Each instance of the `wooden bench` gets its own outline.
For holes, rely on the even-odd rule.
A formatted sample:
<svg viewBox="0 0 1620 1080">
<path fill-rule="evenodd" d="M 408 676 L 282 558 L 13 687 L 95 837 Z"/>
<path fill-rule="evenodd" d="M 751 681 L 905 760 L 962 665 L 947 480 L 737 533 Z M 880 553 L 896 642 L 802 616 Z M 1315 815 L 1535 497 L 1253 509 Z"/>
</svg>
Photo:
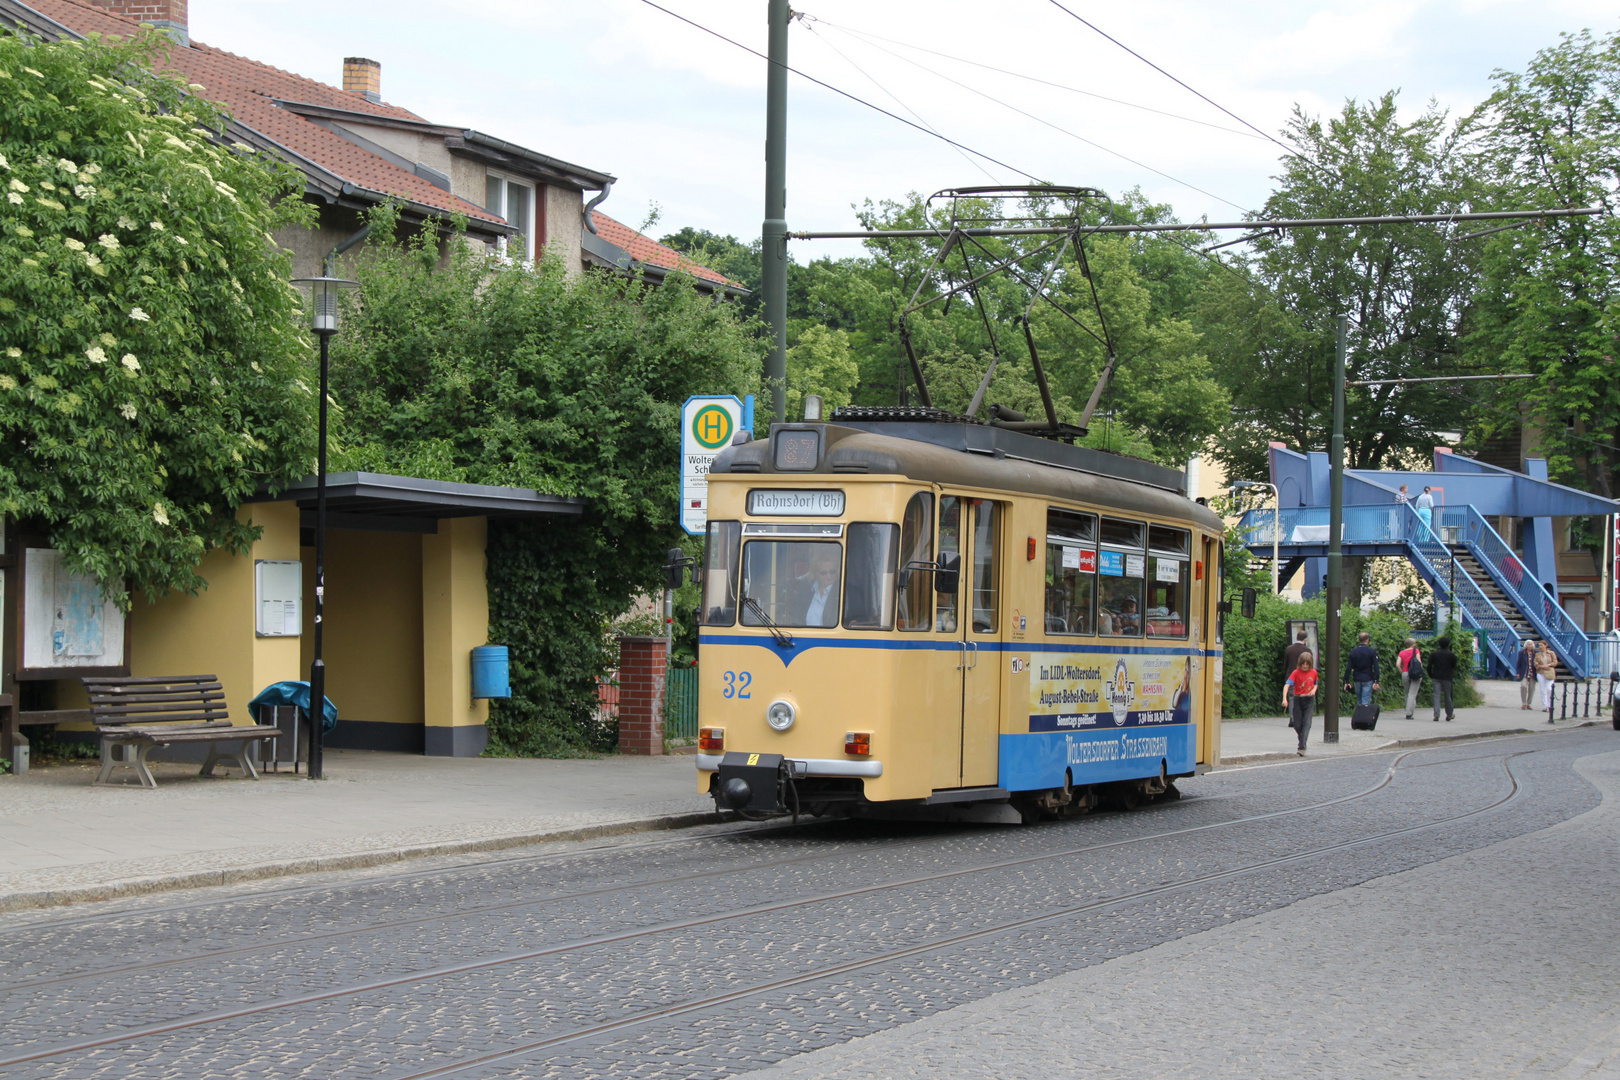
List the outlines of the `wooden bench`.
<svg viewBox="0 0 1620 1080">
<path fill-rule="evenodd" d="M 89 696 L 91 716 L 101 736 L 101 770 L 94 784 L 106 784 L 114 768 L 120 765 L 132 766 L 144 787 L 157 787 L 145 760 L 153 747 L 184 743 L 209 743 L 209 754 L 198 775 L 207 777 L 222 759 L 239 767 L 246 777 L 259 778 L 248 753 L 250 743 L 274 738 L 282 733 L 276 726 L 236 726 L 229 721 L 221 683 L 212 675 L 166 677 L 86 677 L 82 679 Z M 235 752 L 221 752 L 221 745 L 236 742 Z"/>
</svg>

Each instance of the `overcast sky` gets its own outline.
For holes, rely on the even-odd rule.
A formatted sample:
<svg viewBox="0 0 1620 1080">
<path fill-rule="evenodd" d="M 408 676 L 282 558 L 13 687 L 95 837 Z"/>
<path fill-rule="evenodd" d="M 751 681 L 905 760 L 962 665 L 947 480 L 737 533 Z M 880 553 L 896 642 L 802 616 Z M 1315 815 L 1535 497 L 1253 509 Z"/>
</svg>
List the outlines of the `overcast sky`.
<svg viewBox="0 0 1620 1080">
<path fill-rule="evenodd" d="M 1279 149 L 1044 0 L 793 0 L 809 17 L 790 31 L 791 65 L 1004 163 L 979 159 L 795 76 L 789 87 L 788 220 L 792 229 L 853 227 L 851 204 L 960 185 L 1025 181 L 1017 169 L 1056 183 L 1092 185 L 1115 195 L 1136 186 L 1188 219 L 1229 220 L 1265 201 Z M 338 85 L 344 56 L 361 55 L 381 62 L 383 98 L 439 123 L 470 127 L 621 178 L 602 209 L 635 227 L 660 206 L 656 236 L 690 225 L 748 239 L 758 235 L 763 195 L 764 62 L 637 0 L 457 0 L 347 0 L 190 0 L 191 33 L 204 43 Z M 1332 3 L 1141 0 L 1128 4 L 1063 0 L 1068 8 L 1249 123 L 1278 133 L 1296 103 L 1317 114 L 1395 87 L 1409 113 L 1432 100 L 1463 113 L 1488 96 L 1494 69 L 1521 70 L 1536 51 L 1583 27 L 1605 35 L 1620 26 L 1614 0 L 1340 0 Z M 764 52 L 765 0 L 658 0 L 664 7 Z M 853 250 L 850 244 L 795 243 L 797 259 Z"/>
</svg>

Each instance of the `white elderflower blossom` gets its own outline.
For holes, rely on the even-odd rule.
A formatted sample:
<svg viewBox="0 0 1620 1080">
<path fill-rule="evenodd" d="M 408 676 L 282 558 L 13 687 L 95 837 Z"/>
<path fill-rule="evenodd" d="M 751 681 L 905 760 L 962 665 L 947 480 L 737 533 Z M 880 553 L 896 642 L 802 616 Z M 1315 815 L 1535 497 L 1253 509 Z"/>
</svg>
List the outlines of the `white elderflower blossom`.
<svg viewBox="0 0 1620 1080">
<path fill-rule="evenodd" d="M 32 238 L 35 234 L 31 229 L 24 225 L 19 224 L 14 227 L 14 231 L 18 236 L 26 238 Z"/>
<path fill-rule="evenodd" d="M 29 192 L 30 188 L 20 180 L 14 178 L 9 181 L 8 186 L 10 190 L 25 193 Z"/>
<path fill-rule="evenodd" d="M 80 171 L 82 175 L 94 176 L 100 173 L 102 169 L 98 163 L 91 162 L 86 164 Z"/>
<path fill-rule="evenodd" d="M 72 237 L 66 237 L 63 241 L 65 245 L 72 250 L 77 251 L 81 251 L 85 250 L 85 244 L 81 241 Z"/>
<path fill-rule="evenodd" d="M 69 159 L 61 158 L 56 163 L 60 169 L 71 174 L 75 174 L 79 171 L 79 167 Z"/>
<path fill-rule="evenodd" d="M 18 384 L 14 377 L 7 375 L 0 375 L 0 390 L 11 391 L 16 389 Z"/>
<path fill-rule="evenodd" d="M 87 357 L 92 363 L 100 364 L 106 362 L 107 358 L 104 349 L 99 346 L 92 346 L 84 351 Z"/>
<path fill-rule="evenodd" d="M 189 242 L 184 237 L 177 234 L 174 238 L 176 242 L 184 246 L 189 246 Z"/>
<path fill-rule="evenodd" d="M 126 402 L 120 406 L 119 411 L 122 416 L 127 420 L 134 420 L 137 415 L 137 409 L 132 403 Z"/>
<path fill-rule="evenodd" d="M 152 513 L 154 520 L 159 524 L 165 526 L 169 525 L 170 521 L 165 507 L 160 502 L 154 505 Z"/>
<path fill-rule="evenodd" d="M 118 343 L 117 339 L 111 334 L 106 331 L 99 335 L 99 340 L 105 345 L 110 348 L 115 347 Z"/>
<path fill-rule="evenodd" d="M 21 205 L 24 201 L 20 195 L 15 192 L 8 192 L 7 197 L 9 203 L 16 205 Z"/>
<path fill-rule="evenodd" d="M 190 148 L 186 142 L 171 134 L 164 137 L 165 145 L 170 145 L 185 150 Z"/>
<path fill-rule="evenodd" d="M 75 195 L 82 199 L 88 199 L 97 194 L 97 190 L 93 185 L 85 184 L 79 184 L 74 186 L 73 190 Z"/>
<path fill-rule="evenodd" d="M 0 169 L 4 169 L 9 171 L 10 167 L 8 161 L 3 153 L 0 153 Z"/>
<path fill-rule="evenodd" d="M 98 242 L 101 246 L 110 251 L 115 251 L 121 246 L 116 236 L 110 233 L 100 235 Z"/>
<path fill-rule="evenodd" d="M 32 68 L 25 66 L 21 69 L 30 74 L 32 74 L 41 79 L 45 79 L 46 77 L 43 73 Z"/>
<path fill-rule="evenodd" d="M 102 264 L 100 259 L 92 253 L 86 252 L 84 256 L 88 266 L 93 270 L 100 268 Z"/>
<path fill-rule="evenodd" d="M 141 308 L 137 306 L 129 312 L 129 318 L 136 321 L 143 322 L 150 322 L 150 316 Z"/>
<path fill-rule="evenodd" d="M 123 367 L 133 374 L 141 369 L 141 365 L 137 359 L 133 354 L 125 354 L 121 360 Z"/>
<path fill-rule="evenodd" d="M 8 358 L 16 359 L 22 357 L 22 352 L 20 348 L 14 346 L 6 348 L 6 354 Z"/>
<path fill-rule="evenodd" d="M 49 198 L 37 197 L 36 202 L 51 209 L 61 211 L 65 209 L 64 205 L 59 201 Z"/>
<path fill-rule="evenodd" d="M 165 226 L 159 221 L 154 220 L 149 223 L 151 228 L 158 231 L 165 231 Z"/>
<path fill-rule="evenodd" d="M 117 227 L 121 229 L 130 230 L 137 228 L 137 223 L 126 215 L 121 215 L 117 222 Z"/>
</svg>

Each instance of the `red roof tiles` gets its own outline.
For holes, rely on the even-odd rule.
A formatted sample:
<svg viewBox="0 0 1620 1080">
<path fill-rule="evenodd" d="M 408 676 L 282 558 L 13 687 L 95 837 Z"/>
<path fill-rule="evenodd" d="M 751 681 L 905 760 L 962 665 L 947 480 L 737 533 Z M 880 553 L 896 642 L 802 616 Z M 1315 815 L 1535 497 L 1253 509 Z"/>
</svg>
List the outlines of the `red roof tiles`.
<svg viewBox="0 0 1620 1080">
<path fill-rule="evenodd" d="M 422 120 L 410 111 L 384 103 L 374 103 L 358 95 L 193 41 L 190 48 L 175 47 L 168 65 L 205 89 L 199 95 L 223 104 L 233 118 L 302 158 L 361 189 L 397 197 L 476 220 L 503 221 L 473 203 L 452 194 L 316 124 L 274 104 L 279 99 L 408 121 Z M 25 0 L 28 6 L 79 34 L 130 35 L 137 31 L 137 23 L 79 0 Z"/>
<path fill-rule="evenodd" d="M 597 233 L 604 240 L 626 250 L 636 260 L 667 269 L 685 272 L 703 280 L 724 284 L 739 284 L 625 225 L 598 210 L 591 212 L 597 227 Z"/>
</svg>

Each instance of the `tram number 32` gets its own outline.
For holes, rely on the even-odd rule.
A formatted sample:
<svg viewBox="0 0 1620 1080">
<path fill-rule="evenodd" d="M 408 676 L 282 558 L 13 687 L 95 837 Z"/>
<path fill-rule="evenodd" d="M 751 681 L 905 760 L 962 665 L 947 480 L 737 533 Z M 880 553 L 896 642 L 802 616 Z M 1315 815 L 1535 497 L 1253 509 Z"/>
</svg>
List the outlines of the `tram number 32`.
<svg viewBox="0 0 1620 1080">
<path fill-rule="evenodd" d="M 744 671 L 739 672 L 727 671 L 723 673 L 724 688 L 722 690 L 722 698 L 728 698 L 751 699 L 749 688 L 752 680 L 752 673 Z"/>
</svg>

